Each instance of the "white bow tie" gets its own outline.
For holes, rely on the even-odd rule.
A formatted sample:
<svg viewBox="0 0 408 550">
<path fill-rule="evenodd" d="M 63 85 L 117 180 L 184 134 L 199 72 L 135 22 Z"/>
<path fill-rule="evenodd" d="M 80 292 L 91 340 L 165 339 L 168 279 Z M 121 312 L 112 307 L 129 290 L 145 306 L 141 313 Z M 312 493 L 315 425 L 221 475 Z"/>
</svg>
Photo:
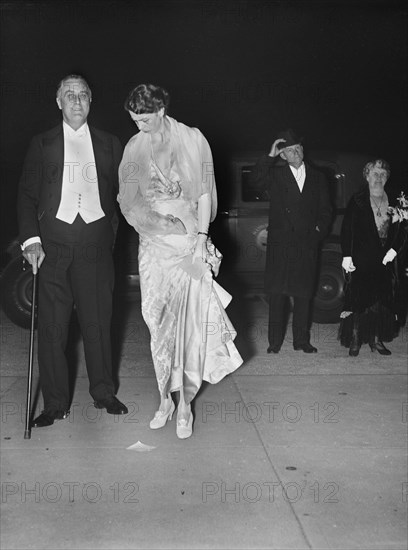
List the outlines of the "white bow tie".
<svg viewBox="0 0 408 550">
<path fill-rule="evenodd" d="M 87 134 L 87 130 L 85 125 L 83 125 L 77 130 L 76 131 L 72 128 L 71 127 L 67 128 L 67 135 L 72 138 L 82 137 L 86 135 Z"/>
<path fill-rule="evenodd" d="M 87 133 L 85 128 L 83 127 L 82 127 L 77 130 L 78 131 L 73 132 L 73 135 L 76 137 L 83 137 Z"/>
</svg>

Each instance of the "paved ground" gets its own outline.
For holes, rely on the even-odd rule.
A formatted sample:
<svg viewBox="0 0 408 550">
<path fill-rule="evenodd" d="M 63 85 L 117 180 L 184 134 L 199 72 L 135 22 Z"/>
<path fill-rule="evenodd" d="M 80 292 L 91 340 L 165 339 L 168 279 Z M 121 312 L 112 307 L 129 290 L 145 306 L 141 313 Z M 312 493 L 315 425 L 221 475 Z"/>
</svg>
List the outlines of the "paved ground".
<svg viewBox="0 0 408 550">
<path fill-rule="evenodd" d="M 129 406 L 129 415 L 116 417 L 94 408 L 88 392 L 81 342 L 73 330 L 71 346 L 76 382 L 70 418 L 45 429 L 33 429 L 31 440 L 23 440 L 29 334 L 3 318 L 1 328 L 2 523 L 0 548 L 7 549 L 265 548 L 274 549 L 407 549 L 407 334 L 404 330 L 389 346 L 393 357 L 382 357 L 363 348 L 358 358 L 349 358 L 346 350 L 337 343 L 337 325 L 313 325 L 312 341 L 320 350 L 313 357 L 291 349 L 290 333 L 279 356 L 266 355 L 267 306 L 259 299 L 234 302 L 228 310 L 238 332 L 237 345 L 247 361 L 242 367 L 215 387 L 206 384 L 195 401 L 194 435 L 183 442 L 176 437 L 174 419 L 161 430 L 151 431 L 147 425 L 158 403 L 146 328 L 140 316 L 138 299 L 119 308 L 114 325 L 119 384 L 118 396 Z M 41 398 L 35 407 L 40 412 Z"/>
</svg>

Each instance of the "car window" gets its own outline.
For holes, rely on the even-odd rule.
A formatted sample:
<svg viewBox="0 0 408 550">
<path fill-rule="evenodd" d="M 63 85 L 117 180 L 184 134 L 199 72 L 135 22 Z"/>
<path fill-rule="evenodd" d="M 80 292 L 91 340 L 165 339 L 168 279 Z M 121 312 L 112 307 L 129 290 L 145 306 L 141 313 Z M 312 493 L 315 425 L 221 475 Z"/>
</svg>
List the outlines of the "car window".
<svg viewBox="0 0 408 550">
<path fill-rule="evenodd" d="M 350 196 L 360 184 L 360 172 L 365 160 L 358 155 L 352 154 L 345 154 L 341 155 L 335 151 L 313 150 L 305 154 L 305 159 L 316 168 L 325 173 L 333 206 L 337 210 L 344 209 Z M 232 160 L 233 189 L 234 201 L 245 203 L 265 203 L 269 200 L 267 191 L 261 189 L 253 183 L 251 176 L 254 167 L 262 152 L 250 152 Z"/>
<path fill-rule="evenodd" d="M 265 202 L 269 200 L 266 195 L 260 193 L 259 189 L 255 189 L 251 180 L 251 175 L 254 165 L 255 164 L 248 164 L 244 165 L 240 168 L 241 172 L 241 179 L 240 177 L 241 185 L 241 194 L 243 202 Z"/>
</svg>

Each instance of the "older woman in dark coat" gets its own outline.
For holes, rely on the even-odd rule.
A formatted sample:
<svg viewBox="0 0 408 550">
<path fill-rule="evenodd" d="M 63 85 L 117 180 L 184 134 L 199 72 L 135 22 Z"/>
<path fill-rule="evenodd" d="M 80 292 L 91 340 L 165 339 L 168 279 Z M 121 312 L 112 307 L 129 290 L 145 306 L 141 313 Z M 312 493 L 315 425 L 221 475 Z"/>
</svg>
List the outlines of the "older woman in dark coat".
<svg viewBox="0 0 408 550">
<path fill-rule="evenodd" d="M 366 164 L 362 173 L 369 184 L 353 195 L 347 207 L 341 230 L 341 242 L 343 257 L 342 265 L 348 276 L 350 281 L 346 288 L 345 305 L 341 320 L 339 337 L 342 345 L 349 348 L 349 355 L 358 356 L 361 344 L 368 343 L 372 351 L 377 351 L 382 355 L 391 355 L 391 351 L 385 347 L 384 342 L 391 342 L 394 336 L 394 323 L 395 319 L 394 308 L 395 276 L 394 261 L 403 243 L 403 231 L 400 230 L 399 223 L 392 224 L 388 213 L 389 199 L 384 187 L 390 175 L 390 168 L 387 162 L 380 158 Z"/>
</svg>

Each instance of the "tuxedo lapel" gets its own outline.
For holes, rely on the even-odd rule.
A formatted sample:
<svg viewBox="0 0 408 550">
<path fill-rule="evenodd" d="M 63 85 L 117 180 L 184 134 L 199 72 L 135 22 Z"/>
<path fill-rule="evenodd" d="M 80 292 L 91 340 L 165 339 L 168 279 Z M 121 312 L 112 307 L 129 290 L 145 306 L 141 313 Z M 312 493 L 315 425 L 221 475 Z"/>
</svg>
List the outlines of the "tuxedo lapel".
<svg viewBox="0 0 408 550">
<path fill-rule="evenodd" d="M 301 198 L 301 194 L 295 178 L 288 164 L 284 169 L 282 173 L 282 178 L 280 184 L 280 188 L 284 210 L 286 215 L 290 218 L 291 224 L 295 223 L 296 218 L 300 200 Z"/>
<path fill-rule="evenodd" d="M 44 153 L 44 164 L 45 178 L 52 184 L 58 187 L 61 192 L 64 162 L 64 141 L 62 124 L 45 134 L 43 141 Z"/>
<path fill-rule="evenodd" d="M 109 151 L 105 140 L 103 140 L 94 128 L 90 127 L 90 129 L 96 169 L 98 180 L 98 184 L 100 192 L 102 191 L 106 184 L 106 178 L 109 173 L 108 171 L 109 169 L 108 160 L 110 157 L 110 151 Z"/>
<path fill-rule="evenodd" d="M 45 134 L 43 139 L 44 157 L 44 163 L 43 167 L 44 175 L 44 180 L 53 185 L 54 199 L 58 205 L 61 200 L 62 187 L 64 163 L 64 138 L 63 127 L 62 124 Z M 107 143 L 94 128 L 90 128 L 90 131 L 98 180 L 99 190 L 101 201 L 107 186 L 107 182 L 109 178 L 109 167 L 110 151 Z"/>
<path fill-rule="evenodd" d="M 300 191 L 294 175 L 288 163 L 285 168 L 284 175 L 285 176 L 284 181 L 287 192 L 290 193 L 296 191 L 300 194 Z"/>
</svg>

